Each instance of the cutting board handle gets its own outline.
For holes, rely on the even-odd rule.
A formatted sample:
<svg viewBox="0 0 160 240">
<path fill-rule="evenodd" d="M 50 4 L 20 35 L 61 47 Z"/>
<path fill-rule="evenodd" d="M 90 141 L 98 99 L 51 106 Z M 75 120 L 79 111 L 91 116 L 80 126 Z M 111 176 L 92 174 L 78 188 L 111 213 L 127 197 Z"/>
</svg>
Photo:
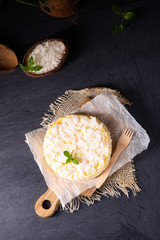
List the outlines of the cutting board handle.
<svg viewBox="0 0 160 240">
<path fill-rule="evenodd" d="M 41 218 L 46 218 L 52 216 L 57 209 L 59 205 L 59 198 L 57 196 L 52 190 L 48 189 L 37 201 L 35 205 L 35 210 L 38 216 L 43 217 Z M 49 206 L 46 205 L 48 204 Z"/>
</svg>

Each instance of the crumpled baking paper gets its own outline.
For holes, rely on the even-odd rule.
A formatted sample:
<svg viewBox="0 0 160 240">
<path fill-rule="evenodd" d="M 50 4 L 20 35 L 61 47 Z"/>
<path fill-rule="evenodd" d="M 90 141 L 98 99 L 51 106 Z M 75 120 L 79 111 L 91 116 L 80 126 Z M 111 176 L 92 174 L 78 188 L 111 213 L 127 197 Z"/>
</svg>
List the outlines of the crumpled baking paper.
<svg viewBox="0 0 160 240">
<path fill-rule="evenodd" d="M 114 152 L 118 140 L 121 135 L 125 129 L 129 127 L 135 131 L 135 133 L 128 147 L 122 152 L 117 161 L 110 174 L 111 175 L 125 164 L 133 159 L 136 155 L 140 153 L 147 148 L 150 140 L 146 132 L 126 109 L 123 105 L 117 98 L 114 94 L 107 90 L 100 94 L 90 101 L 85 104 L 79 109 L 77 109 L 74 113 L 88 114 L 96 117 L 103 122 L 107 126 L 110 131 L 112 139 L 112 152 Z M 55 174 L 53 170 L 47 165 L 43 152 L 43 140 L 45 136 L 46 131 L 48 127 L 44 127 L 33 131 L 26 134 L 26 142 L 27 142 L 36 162 L 38 165 L 48 187 L 56 193 L 60 200 L 63 208 L 67 203 L 87 189 L 95 186 L 97 182 L 97 178 L 89 180 L 81 181 L 72 181 L 61 177 Z"/>
</svg>

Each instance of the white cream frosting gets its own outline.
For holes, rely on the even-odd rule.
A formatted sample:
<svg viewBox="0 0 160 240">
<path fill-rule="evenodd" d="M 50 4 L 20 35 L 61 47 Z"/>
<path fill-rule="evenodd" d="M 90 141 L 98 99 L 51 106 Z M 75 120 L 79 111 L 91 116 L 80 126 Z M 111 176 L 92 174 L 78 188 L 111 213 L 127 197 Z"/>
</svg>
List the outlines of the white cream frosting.
<svg viewBox="0 0 160 240">
<path fill-rule="evenodd" d="M 65 178 L 72 180 L 79 180 L 90 179 L 95 177 L 99 175 L 108 165 L 110 160 L 111 150 L 111 140 L 109 132 L 104 124 L 98 121 L 96 117 L 79 115 L 68 115 L 51 124 L 48 130 L 44 139 L 44 153 L 46 160 L 48 164 L 54 171 L 58 175 Z M 79 164 L 75 164 L 72 162 L 66 164 L 67 157 L 64 155 L 64 151 L 69 151 L 70 155 L 73 150 L 73 157 L 78 160 Z"/>
</svg>

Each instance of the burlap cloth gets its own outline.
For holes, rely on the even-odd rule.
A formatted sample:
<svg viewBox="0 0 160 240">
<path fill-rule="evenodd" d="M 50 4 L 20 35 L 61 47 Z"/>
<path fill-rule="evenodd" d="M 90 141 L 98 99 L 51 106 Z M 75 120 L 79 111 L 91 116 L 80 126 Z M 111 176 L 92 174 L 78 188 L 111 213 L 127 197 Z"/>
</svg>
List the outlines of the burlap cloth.
<svg viewBox="0 0 160 240">
<path fill-rule="evenodd" d="M 114 196 L 119 197 L 121 194 L 121 190 L 128 198 L 130 189 L 134 195 L 141 190 L 137 184 L 137 181 L 135 171 L 135 167 L 133 161 L 126 164 L 114 173 L 109 177 L 108 177 L 106 181 L 101 187 L 101 188 L 96 190 L 92 197 L 79 196 L 75 198 L 69 203 L 65 205 L 65 210 L 71 212 L 78 210 L 81 202 L 88 204 L 86 205 L 94 204 L 94 201 L 97 200 L 99 201 L 101 199 L 101 195 L 107 196 Z M 94 98 L 99 94 L 107 88 L 93 88 L 89 89 L 87 88 L 82 90 L 76 91 L 70 90 L 66 91 L 64 95 L 58 98 L 55 102 L 50 105 L 49 114 L 45 114 L 45 115 L 41 124 L 43 126 L 50 124 L 52 121 L 56 121 L 60 117 L 66 115 L 74 111 L 79 107 L 86 97 Z M 125 105 L 131 105 L 131 103 L 118 92 L 109 88 L 108 90 L 117 96 L 119 101 Z"/>
</svg>

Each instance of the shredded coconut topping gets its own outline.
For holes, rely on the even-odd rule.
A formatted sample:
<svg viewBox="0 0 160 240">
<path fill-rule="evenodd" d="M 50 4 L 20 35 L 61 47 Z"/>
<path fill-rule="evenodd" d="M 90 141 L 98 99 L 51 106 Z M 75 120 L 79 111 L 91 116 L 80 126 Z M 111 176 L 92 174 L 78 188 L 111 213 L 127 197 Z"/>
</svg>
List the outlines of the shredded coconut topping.
<svg viewBox="0 0 160 240">
<path fill-rule="evenodd" d="M 36 46 L 30 54 L 29 58 L 31 56 L 32 56 L 34 61 L 34 65 L 39 65 L 43 67 L 41 70 L 37 71 L 31 71 L 36 74 L 45 73 L 50 71 L 54 69 L 58 66 L 62 59 L 65 53 L 65 46 L 63 42 L 62 41 L 54 40 L 50 40 L 45 42 L 44 42 Z"/>
<path fill-rule="evenodd" d="M 103 123 L 99 122 L 95 117 L 78 115 L 69 115 L 61 118 L 56 122 L 50 125 L 50 127 L 47 131 L 44 141 L 44 154 L 47 162 L 50 167 L 54 170 L 56 174 L 71 180 L 90 179 L 99 175 L 107 166 L 109 164 L 111 151 L 111 140 L 110 135 L 106 127 Z M 73 150 L 73 157 L 78 160 L 79 164 L 74 164 L 73 162 L 66 164 L 66 157 L 63 152 L 67 150 L 70 154 Z"/>
</svg>

